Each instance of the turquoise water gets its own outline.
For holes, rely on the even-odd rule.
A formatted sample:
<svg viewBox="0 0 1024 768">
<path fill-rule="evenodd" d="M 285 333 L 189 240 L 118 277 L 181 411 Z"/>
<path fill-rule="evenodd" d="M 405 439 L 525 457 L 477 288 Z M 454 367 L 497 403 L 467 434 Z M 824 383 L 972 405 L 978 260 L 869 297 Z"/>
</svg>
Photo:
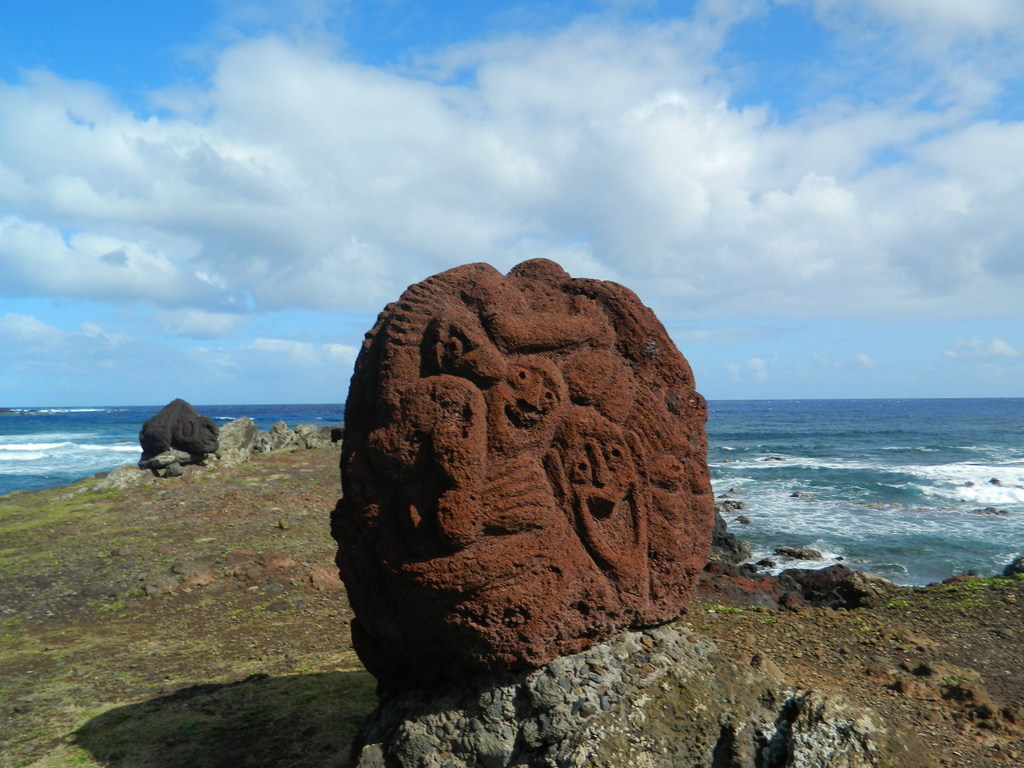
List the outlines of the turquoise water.
<svg viewBox="0 0 1024 768">
<path fill-rule="evenodd" d="M 730 528 L 753 545 L 756 560 L 771 556 L 780 567 L 826 565 L 841 557 L 847 565 L 880 574 L 903 584 L 923 584 L 970 570 L 993 575 L 1024 549 L 1024 399 L 983 400 L 890 400 L 712 401 L 709 405 L 709 461 L 716 493 L 730 493 L 747 505 L 742 512 L 751 522 L 742 526 L 729 515 Z M 39 409 L 0 416 L 0 493 L 61 485 L 139 459 L 138 430 L 162 406 L 117 408 Z M 222 423 L 241 416 L 253 418 L 264 431 L 280 418 L 290 425 L 341 423 L 341 404 L 196 406 L 199 411 Z M 815 563 L 786 561 L 771 554 L 776 545 L 810 545 L 831 559 Z M 987 506 L 1008 514 L 976 514 Z M 793 498 L 794 491 L 812 498 Z"/>
</svg>

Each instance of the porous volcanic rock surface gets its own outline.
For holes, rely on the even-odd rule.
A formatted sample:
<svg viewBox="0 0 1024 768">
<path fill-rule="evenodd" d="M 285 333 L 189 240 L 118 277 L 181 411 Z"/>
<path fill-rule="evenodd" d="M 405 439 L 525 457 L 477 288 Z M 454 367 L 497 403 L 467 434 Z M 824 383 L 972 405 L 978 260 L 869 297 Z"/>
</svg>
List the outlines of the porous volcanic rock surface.
<svg viewBox="0 0 1024 768">
<path fill-rule="evenodd" d="M 513 674 L 481 675 L 470 685 L 444 687 L 435 692 L 417 690 L 386 698 L 363 726 L 354 746 L 355 768 L 554 768 L 561 766 L 679 768 L 934 768 L 935 764 L 923 743 L 910 732 L 900 731 L 874 711 L 855 705 L 840 694 L 794 688 L 780 677 L 777 666 L 762 656 L 745 665 L 726 658 L 713 643 L 677 623 L 638 632 L 621 632 L 581 653 L 556 659 L 541 669 Z"/>
<path fill-rule="evenodd" d="M 468 264 L 415 284 L 381 313 L 357 360 L 346 408 L 346 435 L 341 460 L 343 496 L 332 516 L 332 532 L 339 545 L 337 561 L 356 616 L 351 631 L 360 658 L 385 687 L 433 686 L 447 680 L 467 680 L 477 673 L 531 668 L 585 648 L 620 629 L 658 624 L 682 614 L 709 552 L 714 506 L 706 462 L 706 401 L 695 391 L 692 371 L 653 313 L 628 289 L 610 282 L 572 278 L 551 260 L 526 261 L 504 276 L 486 264 Z"/>
</svg>

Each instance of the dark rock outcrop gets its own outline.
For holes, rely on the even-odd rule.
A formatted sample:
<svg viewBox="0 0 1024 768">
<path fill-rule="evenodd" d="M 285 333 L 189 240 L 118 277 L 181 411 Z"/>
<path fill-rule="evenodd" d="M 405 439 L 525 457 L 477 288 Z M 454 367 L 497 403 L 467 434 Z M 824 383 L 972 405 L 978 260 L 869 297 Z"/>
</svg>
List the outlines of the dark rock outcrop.
<svg viewBox="0 0 1024 768">
<path fill-rule="evenodd" d="M 194 456 L 202 456 L 216 452 L 218 447 L 218 428 L 212 420 L 199 414 L 190 404 L 181 399 L 175 399 L 144 423 L 139 435 L 143 461 L 173 449 Z"/>
<path fill-rule="evenodd" d="M 809 547 L 795 547 L 783 545 L 784 546 L 778 546 L 774 549 L 774 553 L 779 556 L 800 560 L 820 560 L 824 558 L 821 552 Z"/>
<path fill-rule="evenodd" d="M 656 318 L 627 288 L 608 282 L 572 278 L 553 262 L 539 259 L 523 263 L 504 276 L 484 263 L 459 267 L 416 284 L 382 312 L 359 354 L 346 407 L 346 432 L 341 461 L 343 495 L 332 516 L 332 532 L 338 543 L 338 564 L 354 610 L 353 642 L 361 659 L 386 687 L 433 686 L 447 680 L 467 680 L 479 673 L 535 667 L 588 646 L 620 629 L 664 622 L 683 612 L 710 547 L 713 501 L 706 462 L 705 402 L 695 389 L 691 369 Z"/>
<path fill-rule="evenodd" d="M 837 694 L 791 688 L 770 660 L 757 655 L 748 665 L 726 659 L 711 642 L 675 624 L 640 632 L 624 632 L 573 656 L 558 658 L 537 671 L 481 676 L 466 686 L 448 686 L 434 692 L 412 691 L 385 698 L 364 726 L 353 757 L 356 768 L 551 768 L 563 766 L 674 768 L 812 768 L 921 768 L 933 764 L 922 745 L 913 737 L 901 735 L 876 713 L 849 703 Z"/>
<path fill-rule="evenodd" d="M 896 587 L 893 583 L 881 577 L 848 568 L 841 563 L 821 569 L 791 569 L 783 571 L 778 577 L 783 588 L 799 593 L 808 604 L 818 607 L 827 607 L 854 608 L 872 605 L 879 597 L 890 593 Z"/>
<path fill-rule="evenodd" d="M 1007 578 L 1019 575 L 1024 575 L 1024 554 L 1015 559 L 1004 568 L 1002 575 Z"/>
<path fill-rule="evenodd" d="M 728 531 L 728 526 L 722 514 L 723 509 L 728 510 L 737 508 L 724 506 L 722 502 L 715 502 L 714 523 L 709 561 L 739 564 L 751 558 L 751 549 L 749 544 Z"/>
<path fill-rule="evenodd" d="M 697 589 L 701 602 L 739 608 L 756 607 L 771 609 L 801 610 L 807 607 L 853 608 L 870 606 L 890 597 L 899 587 L 882 577 L 850 569 L 840 564 L 820 569 L 789 569 L 776 576 L 758 572 L 756 567 L 750 564 L 737 565 L 724 562 L 709 562 L 700 578 Z"/>
</svg>

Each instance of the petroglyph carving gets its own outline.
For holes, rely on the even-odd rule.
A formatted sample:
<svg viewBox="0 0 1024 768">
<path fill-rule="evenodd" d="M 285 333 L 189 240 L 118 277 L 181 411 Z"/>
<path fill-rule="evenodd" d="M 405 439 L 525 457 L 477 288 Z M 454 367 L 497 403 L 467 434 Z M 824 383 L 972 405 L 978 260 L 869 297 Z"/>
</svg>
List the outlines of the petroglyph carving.
<svg viewBox="0 0 1024 768">
<path fill-rule="evenodd" d="M 553 262 L 533 259 L 504 276 L 486 264 L 469 264 L 417 283 L 380 314 L 359 355 L 346 408 L 346 434 L 341 461 L 343 496 L 332 516 L 332 531 L 339 544 L 338 563 L 354 609 L 353 638 L 360 657 L 385 685 L 405 687 L 468 677 L 477 672 L 538 666 L 557 656 L 577 651 L 619 629 L 663 622 L 684 611 L 696 576 L 706 559 L 713 519 L 704 430 L 706 406 L 694 388 L 691 370 L 652 313 L 627 289 L 612 283 L 572 278 Z"/>
</svg>

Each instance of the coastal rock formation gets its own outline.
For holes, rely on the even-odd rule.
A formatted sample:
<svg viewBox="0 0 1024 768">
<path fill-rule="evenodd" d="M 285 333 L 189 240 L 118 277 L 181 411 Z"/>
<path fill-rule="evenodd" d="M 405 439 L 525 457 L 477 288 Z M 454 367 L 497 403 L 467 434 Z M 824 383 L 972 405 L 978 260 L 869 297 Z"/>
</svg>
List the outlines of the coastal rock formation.
<svg viewBox="0 0 1024 768">
<path fill-rule="evenodd" d="M 621 632 L 583 652 L 557 659 L 537 671 L 479 677 L 469 686 L 447 686 L 435 692 L 414 691 L 385 698 L 364 725 L 352 755 L 356 768 L 439 768 L 591 766 L 665 768 L 684 765 L 695 768 L 878 768 L 885 766 L 920 768 L 934 764 L 918 740 L 895 731 L 874 712 L 853 705 L 836 694 L 794 689 L 782 679 L 774 662 L 758 655 L 745 665 L 725 658 L 711 642 L 676 624 L 638 632 Z"/>
<path fill-rule="evenodd" d="M 143 453 L 143 461 L 172 449 L 196 456 L 201 456 L 216 452 L 218 445 L 218 430 L 216 424 L 209 418 L 201 415 L 187 402 L 181 399 L 175 399 L 144 423 L 139 435 L 139 439 Z"/>
<path fill-rule="evenodd" d="M 353 641 L 361 660 L 386 688 L 427 687 L 484 673 L 532 668 L 581 650 L 623 628 L 651 626 L 683 613 L 710 546 L 714 504 L 706 465 L 705 402 L 695 389 L 691 369 L 654 315 L 631 291 L 614 283 L 572 278 L 553 262 L 539 259 L 523 263 L 504 276 L 486 264 L 468 264 L 416 283 L 380 314 L 358 357 L 346 407 L 346 432 L 341 461 L 343 495 L 332 515 L 332 533 L 338 543 L 337 562 L 354 610 Z"/>
<path fill-rule="evenodd" d="M 248 461 L 254 450 L 255 444 L 260 433 L 253 420 L 247 417 L 241 417 L 225 424 L 220 431 L 219 447 L 216 455 L 218 460 L 227 465 L 235 465 Z"/>
<path fill-rule="evenodd" d="M 319 427 L 308 424 L 301 424 L 290 430 L 284 421 L 277 421 L 268 432 L 260 432 L 251 418 L 243 417 L 227 423 L 220 429 L 220 446 L 216 455 L 217 459 L 223 463 L 231 465 L 248 461 L 254 453 L 265 453 L 277 451 L 289 451 L 324 448 L 341 441 L 344 432 L 344 427 L 329 425 Z"/>
<path fill-rule="evenodd" d="M 722 562 L 734 564 L 742 563 L 751 557 L 751 547 L 748 543 L 740 539 L 728 530 L 728 526 L 723 516 L 723 511 L 730 511 L 730 507 L 721 502 L 716 502 L 714 508 L 714 522 L 709 560 L 713 562 Z"/>
</svg>

